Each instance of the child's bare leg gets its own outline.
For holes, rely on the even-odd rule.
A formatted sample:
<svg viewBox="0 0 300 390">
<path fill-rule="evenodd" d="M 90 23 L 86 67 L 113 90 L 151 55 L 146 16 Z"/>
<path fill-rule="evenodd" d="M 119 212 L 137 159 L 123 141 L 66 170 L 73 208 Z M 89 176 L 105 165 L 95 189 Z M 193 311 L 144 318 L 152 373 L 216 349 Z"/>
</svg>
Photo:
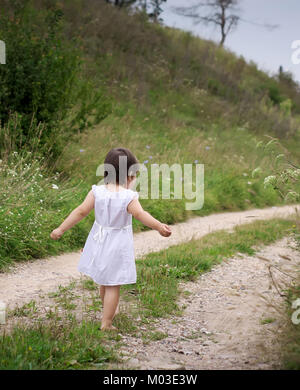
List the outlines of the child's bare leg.
<svg viewBox="0 0 300 390">
<path fill-rule="evenodd" d="M 103 286 L 101 285 L 99 290 L 102 303 L 103 308 L 104 306 L 104 302 L 105 290 L 105 286 Z M 118 314 L 119 312 L 119 303 L 118 303 L 114 316 Z"/>
<path fill-rule="evenodd" d="M 120 286 L 105 286 L 104 303 L 104 307 L 103 312 L 101 329 L 103 330 L 108 329 L 115 329 L 112 325 L 112 321 L 115 315 L 118 306 L 120 294 Z"/>
<path fill-rule="evenodd" d="M 114 317 L 119 313 L 119 301 L 115 312 Z"/>
<path fill-rule="evenodd" d="M 102 303 L 103 307 L 104 306 L 104 302 L 105 290 L 105 286 L 100 285 L 100 286 L 99 290 Z"/>
</svg>

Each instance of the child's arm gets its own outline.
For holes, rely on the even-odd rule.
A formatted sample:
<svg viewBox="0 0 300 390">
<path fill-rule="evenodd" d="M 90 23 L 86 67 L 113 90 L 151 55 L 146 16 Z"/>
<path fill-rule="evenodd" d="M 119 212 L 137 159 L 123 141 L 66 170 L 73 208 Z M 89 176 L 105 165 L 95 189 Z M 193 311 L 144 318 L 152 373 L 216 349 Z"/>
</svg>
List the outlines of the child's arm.
<svg viewBox="0 0 300 390">
<path fill-rule="evenodd" d="M 138 199 L 135 199 L 131 201 L 127 207 L 127 211 L 131 214 L 133 215 L 133 217 L 137 219 L 145 225 L 153 229 L 158 231 L 161 235 L 167 237 L 171 235 L 171 230 L 168 226 L 168 225 L 162 223 L 153 217 L 152 217 L 150 213 L 146 212 L 142 207 Z"/>
<path fill-rule="evenodd" d="M 68 230 L 89 214 L 90 211 L 94 208 L 94 204 L 95 200 L 93 192 L 92 193 L 92 189 L 88 194 L 83 202 L 69 214 L 69 215 L 62 223 L 59 227 L 55 229 L 51 232 L 50 237 L 55 240 L 60 238 L 64 232 Z"/>
</svg>

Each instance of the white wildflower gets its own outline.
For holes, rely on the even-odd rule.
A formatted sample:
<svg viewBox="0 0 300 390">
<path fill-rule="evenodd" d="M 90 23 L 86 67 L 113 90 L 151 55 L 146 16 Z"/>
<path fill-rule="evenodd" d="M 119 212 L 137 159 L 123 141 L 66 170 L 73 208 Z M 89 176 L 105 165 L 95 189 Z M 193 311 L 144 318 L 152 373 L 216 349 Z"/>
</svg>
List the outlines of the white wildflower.
<svg viewBox="0 0 300 390">
<path fill-rule="evenodd" d="M 252 172 L 252 177 L 255 177 L 256 175 L 259 176 L 261 174 L 262 170 L 260 167 L 255 168 Z"/>
<path fill-rule="evenodd" d="M 278 155 L 277 155 L 275 160 L 277 161 L 279 158 L 282 158 L 286 156 L 284 154 L 280 154 Z"/>
<path fill-rule="evenodd" d="M 290 191 L 286 194 L 285 199 L 287 201 L 295 201 L 299 198 L 299 194 L 297 192 L 293 191 Z"/>
<path fill-rule="evenodd" d="M 271 176 L 266 177 L 264 180 L 264 188 L 272 187 L 272 189 L 275 185 L 277 180 L 276 176 L 271 175 Z"/>
<path fill-rule="evenodd" d="M 295 179 L 297 179 L 299 177 L 300 179 L 300 169 L 287 169 L 286 172 L 288 175 Z"/>
</svg>

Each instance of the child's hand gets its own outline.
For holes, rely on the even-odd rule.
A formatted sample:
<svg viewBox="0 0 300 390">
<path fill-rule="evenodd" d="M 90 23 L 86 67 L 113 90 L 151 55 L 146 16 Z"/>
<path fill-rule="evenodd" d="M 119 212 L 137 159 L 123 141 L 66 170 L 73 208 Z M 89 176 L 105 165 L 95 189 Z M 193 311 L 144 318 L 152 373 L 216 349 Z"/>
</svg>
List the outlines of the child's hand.
<svg viewBox="0 0 300 390">
<path fill-rule="evenodd" d="M 168 225 L 162 223 L 159 228 L 158 231 L 160 234 L 161 235 L 165 237 L 169 237 L 172 233 L 171 230 Z"/>
<path fill-rule="evenodd" d="M 51 233 L 50 236 L 53 240 L 57 240 L 58 239 L 63 235 L 63 231 L 60 228 L 56 228 L 58 229 L 54 229 Z"/>
</svg>

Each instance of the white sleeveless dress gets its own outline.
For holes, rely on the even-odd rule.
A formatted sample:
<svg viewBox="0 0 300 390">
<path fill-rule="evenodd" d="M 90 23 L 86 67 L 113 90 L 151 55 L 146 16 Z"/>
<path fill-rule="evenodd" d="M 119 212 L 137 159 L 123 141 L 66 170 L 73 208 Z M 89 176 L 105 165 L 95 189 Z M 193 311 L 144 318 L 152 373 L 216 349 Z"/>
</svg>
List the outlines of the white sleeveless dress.
<svg viewBox="0 0 300 390">
<path fill-rule="evenodd" d="M 95 220 L 87 239 L 78 264 L 78 268 L 79 272 L 91 277 L 98 285 L 114 285 L 131 284 L 136 283 L 136 270 L 133 241 L 132 220 L 132 216 L 127 210 L 127 205 L 134 199 L 138 199 L 140 194 L 130 189 L 124 189 L 114 192 L 107 189 L 105 185 L 97 186 L 93 184 L 92 189 L 95 199 Z"/>
</svg>

